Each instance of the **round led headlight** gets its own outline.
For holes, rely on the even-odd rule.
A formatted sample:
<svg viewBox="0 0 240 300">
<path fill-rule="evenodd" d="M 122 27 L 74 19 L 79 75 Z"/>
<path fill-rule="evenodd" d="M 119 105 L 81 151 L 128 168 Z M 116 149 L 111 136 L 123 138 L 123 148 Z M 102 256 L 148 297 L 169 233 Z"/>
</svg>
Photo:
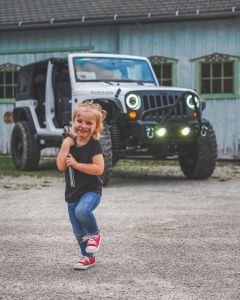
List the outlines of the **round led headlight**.
<svg viewBox="0 0 240 300">
<path fill-rule="evenodd" d="M 139 96 L 135 94 L 129 94 L 126 99 L 126 103 L 129 108 L 133 110 L 136 110 L 140 108 L 141 104 L 141 100 Z"/>
<path fill-rule="evenodd" d="M 199 109 L 200 103 L 200 101 L 198 97 L 196 96 L 194 96 L 194 99 L 193 101 L 193 97 L 192 95 L 188 95 L 186 99 L 186 102 L 189 108 L 194 109 L 195 105 L 194 107 L 194 101 L 195 100 L 196 105 Z"/>
</svg>

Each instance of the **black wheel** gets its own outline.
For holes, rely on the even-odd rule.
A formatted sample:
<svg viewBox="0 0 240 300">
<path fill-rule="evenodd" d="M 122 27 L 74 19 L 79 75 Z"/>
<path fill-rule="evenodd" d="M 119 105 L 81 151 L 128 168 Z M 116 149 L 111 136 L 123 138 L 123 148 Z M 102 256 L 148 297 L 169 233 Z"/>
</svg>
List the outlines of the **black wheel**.
<svg viewBox="0 0 240 300">
<path fill-rule="evenodd" d="M 111 177 L 112 167 L 112 147 L 111 136 L 109 128 L 107 124 L 104 124 L 104 127 L 101 134 L 101 141 L 100 139 L 103 148 L 105 165 L 104 174 L 102 175 L 103 185 L 106 186 L 109 182 Z"/>
<path fill-rule="evenodd" d="M 116 152 L 120 149 L 121 149 L 121 135 L 119 126 L 117 121 L 116 120 L 112 120 L 111 123 L 110 131 L 111 135 L 112 147 L 112 164 L 113 166 L 117 163 L 119 159 Z"/>
<path fill-rule="evenodd" d="M 40 146 L 38 141 L 34 137 L 33 129 L 31 128 L 30 123 L 26 121 L 22 121 L 15 124 L 12 132 L 11 141 L 11 152 L 13 161 L 16 168 L 20 170 L 33 170 L 37 168 L 40 158 Z"/>
<path fill-rule="evenodd" d="M 217 157 L 217 143 L 215 134 L 213 129 L 209 124 L 209 128 L 207 131 L 205 136 L 200 135 L 196 144 L 192 145 L 183 151 L 179 153 L 179 162 L 182 170 L 185 176 L 190 179 L 205 179 L 211 176 L 215 168 Z"/>
</svg>

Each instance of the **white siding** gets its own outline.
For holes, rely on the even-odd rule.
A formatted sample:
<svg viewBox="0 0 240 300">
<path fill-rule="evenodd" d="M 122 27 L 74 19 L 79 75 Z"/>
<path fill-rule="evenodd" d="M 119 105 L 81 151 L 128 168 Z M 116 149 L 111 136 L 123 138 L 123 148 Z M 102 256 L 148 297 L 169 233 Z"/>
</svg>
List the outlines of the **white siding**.
<svg viewBox="0 0 240 300">
<path fill-rule="evenodd" d="M 14 106 L 13 104 L 1 104 L 0 102 L 0 153 L 3 154 L 9 154 L 10 152 L 10 139 L 13 126 L 13 124 L 6 124 L 4 121 L 4 114 L 9 111 L 11 112 L 13 110 Z"/>
</svg>

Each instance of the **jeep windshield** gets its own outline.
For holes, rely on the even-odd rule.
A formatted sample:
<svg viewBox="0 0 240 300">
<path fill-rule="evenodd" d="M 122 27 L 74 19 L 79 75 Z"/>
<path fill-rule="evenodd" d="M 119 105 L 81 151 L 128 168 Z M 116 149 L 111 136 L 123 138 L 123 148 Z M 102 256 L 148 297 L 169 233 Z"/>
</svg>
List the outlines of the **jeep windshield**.
<svg viewBox="0 0 240 300">
<path fill-rule="evenodd" d="M 151 70 L 147 62 L 147 61 L 139 59 L 112 58 L 101 57 L 75 57 L 73 59 L 75 78 L 77 82 L 89 81 L 118 82 L 136 82 L 140 84 L 147 83 L 156 84 L 156 83 Z"/>
</svg>

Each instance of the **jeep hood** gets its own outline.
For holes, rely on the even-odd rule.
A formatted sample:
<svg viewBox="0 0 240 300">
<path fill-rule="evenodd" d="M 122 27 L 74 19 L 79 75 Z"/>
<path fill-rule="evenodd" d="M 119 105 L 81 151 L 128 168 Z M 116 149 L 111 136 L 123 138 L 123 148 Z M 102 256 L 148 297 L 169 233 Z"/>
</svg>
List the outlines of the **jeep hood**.
<svg viewBox="0 0 240 300">
<path fill-rule="evenodd" d="M 113 97 L 119 89 L 121 90 L 119 94 L 120 96 L 124 95 L 129 92 L 144 91 L 180 91 L 185 92 L 187 91 L 195 93 L 193 90 L 189 89 L 176 87 L 156 86 L 149 84 L 139 85 L 141 84 L 135 83 L 127 83 L 103 82 L 90 82 L 92 83 L 81 84 L 83 83 L 76 84 L 73 89 L 73 95 L 76 96 L 80 94 L 83 95 L 90 95 L 107 96 Z"/>
</svg>

